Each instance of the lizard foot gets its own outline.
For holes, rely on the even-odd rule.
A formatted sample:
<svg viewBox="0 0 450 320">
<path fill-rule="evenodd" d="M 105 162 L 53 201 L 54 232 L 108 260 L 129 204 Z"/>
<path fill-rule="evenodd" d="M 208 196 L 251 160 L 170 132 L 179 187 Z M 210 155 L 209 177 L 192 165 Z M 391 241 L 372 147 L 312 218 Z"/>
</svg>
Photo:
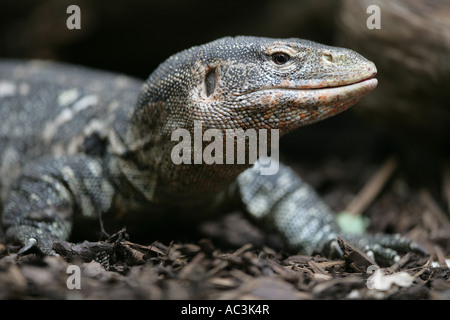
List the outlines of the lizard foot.
<svg viewBox="0 0 450 320">
<path fill-rule="evenodd" d="M 387 266 L 391 265 L 400 260 L 401 254 L 409 252 L 414 252 L 424 256 L 429 253 L 417 243 L 399 234 L 388 235 L 390 234 L 379 234 L 359 236 L 345 234 L 341 237 L 363 251 L 373 260 L 380 265 Z M 324 252 L 327 256 L 334 257 L 343 257 L 343 249 L 339 246 L 339 241 L 335 239 L 329 242 L 328 245 L 324 248 Z"/>
<path fill-rule="evenodd" d="M 54 242 L 60 241 L 60 238 L 51 234 L 46 233 L 42 233 L 42 231 L 31 226 L 20 225 L 22 226 L 10 228 L 6 231 L 6 236 L 9 241 L 14 243 L 18 243 L 22 245 L 18 252 L 19 255 L 23 255 L 29 253 L 33 250 L 36 250 L 41 253 L 45 255 L 58 255 L 52 248 Z"/>
<path fill-rule="evenodd" d="M 363 248 L 368 256 L 377 262 L 383 265 L 391 265 L 399 260 L 400 260 L 400 254 L 410 252 L 414 252 L 423 255 L 428 255 L 427 251 L 419 245 L 413 241 L 398 234 L 389 235 L 385 234 L 377 234 L 368 237 L 367 242 Z"/>
</svg>

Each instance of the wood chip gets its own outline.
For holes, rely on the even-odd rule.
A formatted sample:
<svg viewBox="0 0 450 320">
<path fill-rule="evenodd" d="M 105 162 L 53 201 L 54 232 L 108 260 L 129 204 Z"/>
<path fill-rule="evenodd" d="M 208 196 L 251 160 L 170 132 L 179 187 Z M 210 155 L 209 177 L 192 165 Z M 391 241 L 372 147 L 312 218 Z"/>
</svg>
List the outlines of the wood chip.
<svg viewBox="0 0 450 320">
<path fill-rule="evenodd" d="M 372 265 L 378 265 L 374 261 L 363 252 L 357 248 L 345 241 L 342 237 L 338 236 L 337 240 L 340 247 L 344 254 L 343 256 L 346 263 L 350 268 L 358 272 L 366 273 L 368 267 Z"/>
</svg>

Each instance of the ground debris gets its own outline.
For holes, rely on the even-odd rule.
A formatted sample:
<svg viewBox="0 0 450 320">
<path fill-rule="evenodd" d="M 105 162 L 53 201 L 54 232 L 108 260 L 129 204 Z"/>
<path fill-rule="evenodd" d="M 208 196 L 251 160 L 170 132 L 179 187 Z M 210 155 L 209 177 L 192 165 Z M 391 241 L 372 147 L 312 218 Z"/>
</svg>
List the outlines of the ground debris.
<svg viewBox="0 0 450 320">
<path fill-rule="evenodd" d="M 356 272 L 366 272 L 367 268 L 377 264 L 363 252 L 357 248 L 345 241 L 342 237 L 338 237 L 337 241 L 340 247 L 343 252 L 343 256 L 348 266 Z"/>
<path fill-rule="evenodd" d="M 166 256 L 164 250 L 169 250 L 161 244 L 157 244 L 146 246 L 128 241 L 128 236 L 124 229 L 118 232 L 105 241 L 91 242 L 86 241 L 78 244 L 67 242 L 58 242 L 53 245 L 53 249 L 66 260 L 70 262 L 78 259 L 84 262 L 96 261 L 103 265 L 108 271 L 110 267 L 116 268 L 116 271 L 124 270 L 123 264 L 130 266 L 145 264 L 150 258 L 156 255 Z M 117 263 L 122 265 L 117 269 Z M 157 247 L 163 247 L 163 250 Z"/>
<path fill-rule="evenodd" d="M 54 247 L 61 256 L 45 257 L 34 254 L 22 256 L 12 253 L 0 257 L 0 299 L 33 298 L 62 299 L 277 299 L 281 300 L 298 299 L 399 299 L 419 297 L 426 299 L 445 299 L 449 297 L 450 270 L 445 267 L 434 267 L 424 258 L 414 254 L 407 254 L 393 266 L 381 270 L 387 275 L 406 272 L 414 279 L 409 286 L 395 286 L 383 291 L 368 288 L 368 280 L 371 275 L 366 272 L 366 265 L 373 262 L 340 238 L 345 254 L 342 260 L 329 260 L 319 256 L 291 255 L 268 247 L 256 248 L 251 244 L 246 244 L 237 249 L 229 251 L 218 248 L 211 241 L 203 239 L 195 243 L 177 243 L 144 245 L 132 242 L 128 237 L 122 236 L 112 240 L 96 242 L 85 242 L 78 244 L 63 242 Z M 68 280 L 71 275 L 68 271 L 71 264 L 80 267 L 80 290 L 68 289 Z"/>
</svg>

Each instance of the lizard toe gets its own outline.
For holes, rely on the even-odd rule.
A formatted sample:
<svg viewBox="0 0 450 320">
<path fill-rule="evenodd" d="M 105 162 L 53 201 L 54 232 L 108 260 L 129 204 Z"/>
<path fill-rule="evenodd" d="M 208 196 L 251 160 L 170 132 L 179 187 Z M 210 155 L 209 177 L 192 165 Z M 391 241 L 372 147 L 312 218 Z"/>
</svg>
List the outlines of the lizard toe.
<svg viewBox="0 0 450 320">
<path fill-rule="evenodd" d="M 33 248 L 37 247 L 37 240 L 34 238 L 29 238 L 26 242 L 21 248 L 18 252 L 19 255 L 23 255 L 27 253 Z"/>
<path fill-rule="evenodd" d="M 370 244 L 366 246 L 365 251 L 367 255 L 379 264 L 384 265 L 391 265 L 400 260 L 400 256 L 398 252 L 395 250 L 391 248 L 387 247 L 385 247 L 377 243 L 373 243 L 375 244 Z"/>
</svg>

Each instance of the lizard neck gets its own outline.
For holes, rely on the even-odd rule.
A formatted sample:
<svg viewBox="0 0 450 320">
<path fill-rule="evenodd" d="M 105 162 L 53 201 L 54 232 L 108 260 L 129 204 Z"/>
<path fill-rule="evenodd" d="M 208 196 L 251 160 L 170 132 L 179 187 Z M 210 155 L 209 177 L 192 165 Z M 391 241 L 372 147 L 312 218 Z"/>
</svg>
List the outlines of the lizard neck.
<svg viewBox="0 0 450 320">
<path fill-rule="evenodd" d="M 220 163 L 205 163 L 204 158 L 199 162 L 195 159 L 198 152 L 202 153 L 211 142 L 205 142 L 202 138 L 206 128 L 194 132 L 194 122 L 190 119 L 173 126 L 173 121 L 167 121 L 167 111 L 171 109 L 164 103 L 159 102 L 157 103 L 149 103 L 146 108 L 137 110 L 145 110 L 145 115 L 140 111 L 135 112 L 125 138 L 128 156 L 119 159 L 119 163 L 128 180 L 150 201 L 154 203 L 166 203 L 178 205 L 192 205 L 205 203 L 205 199 L 213 199 L 222 191 L 232 184 L 240 173 L 252 166 L 252 164 L 238 164 L 233 158 L 233 164 L 226 164 L 225 160 Z M 176 129 L 181 129 L 184 134 L 183 139 L 173 139 L 172 134 Z M 181 162 L 174 158 L 174 155 L 179 156 L 180 152 L 186 161 Z M 194 141 L 200 134 L 201 146 L 195 145 Z M 247 155 L 248 146 L 245 144 L 245 151 Z"/>
</svg>

